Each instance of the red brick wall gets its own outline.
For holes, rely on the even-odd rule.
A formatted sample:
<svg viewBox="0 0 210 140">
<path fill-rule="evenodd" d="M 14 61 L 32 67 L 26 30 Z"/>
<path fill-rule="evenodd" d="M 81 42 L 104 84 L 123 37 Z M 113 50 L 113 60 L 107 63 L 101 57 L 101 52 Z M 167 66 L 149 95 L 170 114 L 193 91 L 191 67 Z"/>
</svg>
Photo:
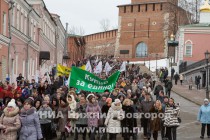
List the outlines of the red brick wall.
<svg viewBox="0 0 210 140">
<path fill-rule="evenodd" d="M 68 63 L 69 68 L 72 64 L 77 62 L 78 61 L 83 59 L 85 54 L 85 46 L 78 46 L 75 41 L 76 40 L 74 39 L 78 37 L 70 37 L 68 39 L 68 49 L 67 49 L 70 54 L 70 59 Z"/>
<path fill-rule="evenodd" d="M 105 55 L 109 56 L 114 55 L 115 46 L 117 33 L 117 30 L 112 30 L 110 31 L 102 32 L 85 36 L 86 43 L 86 49 L 85 54 L 86 56 L 93 55 Z"/>
<path fill-rule="evenodd" d="M 164 52 L 165 44 L 165 40 L 164 36 L 163 27 L 165 24 L 164 15 L 165 17 L 166 12 L 164 8 L 168 7 L 167 3 L 159 3 L 155 2 L 157 3 L 138 4 L 128 5 L 119 6 L 119 17 L 120 21 L 119 30 L 120 35 L 119 42 L 119 47 L 117 52 L 119 57 L 122 58 L 135 58 L 136 56 L 136 47 L 138 43 L 143 42 L 147 44 L 148 48 L 148 54 L 151 54 L 151 56 L 155 56 L 154 54 L 158 53 L 160 57 L 165 57 Z M 186 22 L 185 14 L 183 14 L 183 11 L 179 9 L 181 14 L 177 14 L 179 23 L 179 25 Z M 119 54 L 120 50 L 129 50 L 129 55 L 127 55 Z M 151 0 L 133 0 L 132 3 L 139 2 L 151 2 Z M 168 36 L 170 36 L 171 32 L 169 30 Z M 138 60 L 142 60 L 140 59 L 138 58 Z"/>
</svg>

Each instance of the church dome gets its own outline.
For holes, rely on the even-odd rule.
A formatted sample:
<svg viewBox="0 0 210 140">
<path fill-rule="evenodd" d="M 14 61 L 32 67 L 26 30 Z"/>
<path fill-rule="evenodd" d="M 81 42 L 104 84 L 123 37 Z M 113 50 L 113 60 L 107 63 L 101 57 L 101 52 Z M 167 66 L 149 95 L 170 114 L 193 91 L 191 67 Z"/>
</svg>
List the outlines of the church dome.
<svg viewBox="0 0 210 140">
<path fill-rule="evenodd" d="M 201 12 L 210 12 L 210 9 L 209 0 L 206 0 L 203 6 L 201 6 L 200 11 Z"/>
</svg>

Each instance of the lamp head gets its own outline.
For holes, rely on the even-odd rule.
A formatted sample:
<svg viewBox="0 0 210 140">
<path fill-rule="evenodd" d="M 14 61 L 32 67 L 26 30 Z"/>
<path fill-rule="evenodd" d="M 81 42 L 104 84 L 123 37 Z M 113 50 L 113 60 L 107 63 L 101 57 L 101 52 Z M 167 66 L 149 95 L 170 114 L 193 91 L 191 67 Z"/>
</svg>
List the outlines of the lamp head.
<svg viewBox="0 0 210 140">
<path fill-rule="evenodd" d="M 209 59 L 210 53 L 209 51 L 208 53 L 208 49 L 204 54 L 205 54 L 205 59 Z"/>
<path fill-rule="evenodd" d="M 9 2 L 12 6 L 15 2 L 14 0 L 9 0 Z"/>
</svg>

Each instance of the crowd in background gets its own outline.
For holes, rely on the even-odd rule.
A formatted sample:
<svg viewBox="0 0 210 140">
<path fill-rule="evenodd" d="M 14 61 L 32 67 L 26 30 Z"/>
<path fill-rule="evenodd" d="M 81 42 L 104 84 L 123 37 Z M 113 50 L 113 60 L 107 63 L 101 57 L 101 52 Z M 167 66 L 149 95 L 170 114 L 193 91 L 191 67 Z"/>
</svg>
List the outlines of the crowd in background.
<svg viewBox="0 0 210 140">
<path fill-rule="evenodd" d="M 87 136 L 91 140 L 99 139 L 104 140 L 108 139 L 112 140 L 116 140 L 117 135 L 121 135 L 126 140 L 133 138 L 133 140 L 137 140 L 139 128 L 143 127 L 143 139 L 151 139 L 158 140 L 158 133 L 161 132 L 161 137 L 171 140 L 176 140 L 176 129 L 180 124 L 179 111 L 179 105 L 175 104 L 174 99 L 170 97 L 172 83 L 168 76 L 168 71 L 166 68 L 160 70 L 159 75 L 153 74 L 141 73 L 140 66 L 132 64 L 134 65 L 127 65 L 126 71 L 122 72 L 113 91 L 105 90 L 104 93 L 92 93 L 84 91 L 81 91 L 72 87 L 67 87 L 64 83 L 64 77 L 60 76 L 54 79 L 52 74 L 50 79 L 51 83 L 47 81 L 36 83 L 34 79 L 30 81 L 25 80 L 21 73 L 17 78 L 17 83 L 9 84 L 9 82 L 1 83 L 0 88 L 0 93 L 2 101 L 1 106 L 0 130 L 1 130 L 0 138 L 10 140 L 14 140 L 18 138 L 21 140 L 54 139 L 58 138 L 62 140 L 72 137 L 77 140 L 80 133 L 77 128 L 85 128 L 83 134 L 83 140 L 86 140 Z M 160 118 L 158 117 L 154 119 L 148 118 L 143 115 L 141 118 L 135 118 L 134 113 L 156 113 L 154 114 L 165 113 L 170 114 L 169 117 Z M 46 112 L 57 112 L 56 117 L 60 111 L 62 116 L 51 118 L 45 117 L 39 114 Z M 74 113 L 79 113 L 88 114 L 92 116 L 96 115 L 98 117 L 76 117 Z M 99 127 L 106 128 L 103 132 L 97 134 Z M 119 69 L 120 63 L 121 62 L 113 64 L 116 65 L 114 70 Z M 107 114 L 107 118 L 101 118 L 99 114 Z M 132 114 L 130 118 L 124 116 L 127 114 Z M 123 131 L 123 128 L 128 128 L 129 131 Z M 76 64 L 76 66 L 82 65 L 83 62 Z M 93 66 L 96 61 L 91 61 Z M 101 78 L 106 78 L 102 73 Z"/>
</svg>

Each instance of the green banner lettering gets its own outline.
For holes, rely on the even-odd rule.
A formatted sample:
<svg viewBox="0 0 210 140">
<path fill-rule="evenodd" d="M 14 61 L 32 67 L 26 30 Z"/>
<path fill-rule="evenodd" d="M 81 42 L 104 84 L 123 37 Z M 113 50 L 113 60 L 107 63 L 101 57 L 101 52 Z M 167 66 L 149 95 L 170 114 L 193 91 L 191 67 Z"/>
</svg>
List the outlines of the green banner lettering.
<svg viewBox="0 0 210 140">
<path fill-rule="evenodd" d="M 94 92 L 98 92 L 101 93 L 105 91 L 103 90 L 107 90 L 112 91 L 114 88 L 116 84 L 116 80 L 117 81 L 120 74 L 120 72 L 118 71 L 116 72 L 107 79 L 105 80 L 101 79 L 93 74 L 87 71 L 74 67 L 72 67 L 72 70 L 69 78 L 70 78 L 69 88 L 70 87 L 72 87 L 86 91 Z"/>
</svg>

